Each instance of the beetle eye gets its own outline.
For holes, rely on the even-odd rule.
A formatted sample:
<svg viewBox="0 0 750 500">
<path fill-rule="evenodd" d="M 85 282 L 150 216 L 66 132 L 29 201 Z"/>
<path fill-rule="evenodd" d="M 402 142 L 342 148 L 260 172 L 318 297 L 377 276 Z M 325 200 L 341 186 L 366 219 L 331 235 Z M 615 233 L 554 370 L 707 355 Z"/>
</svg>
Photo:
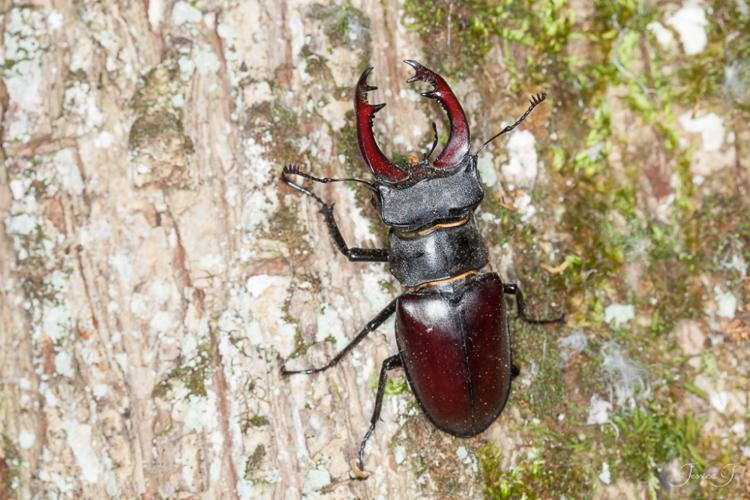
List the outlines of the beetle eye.
<svg viewBox="0 0 750 500">
<path fill-rule="evenodd" d="M 380 212 L 382 204 L 379 196 L 377 192 L 373 192 L 371 198 L 371 203 L 374 208 L 379 212 Z"/>
</svg>

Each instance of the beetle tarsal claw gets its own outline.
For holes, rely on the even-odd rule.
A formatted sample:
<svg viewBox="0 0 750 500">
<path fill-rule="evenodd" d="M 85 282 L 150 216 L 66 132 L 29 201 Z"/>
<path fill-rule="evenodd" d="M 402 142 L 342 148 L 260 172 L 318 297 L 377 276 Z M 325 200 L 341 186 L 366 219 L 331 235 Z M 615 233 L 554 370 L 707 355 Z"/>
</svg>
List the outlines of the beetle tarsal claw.
<svg viewBox="0 0 750 500">
<path fill-rule="evenodd" d="M 288 164 L 283 167 L 283 171 L 282 172 L 283 174 L 292 175 L 300 175 L 300 170 L 298 166 L 293 164 Z"/>
<path fill-rule="evenodd" d="M 531 106 L 536 106 L 545 100 L 547 96 L 546 92 L 541 92 L 541 93 L 534 95 L 532 95 L 532 97 L 529 101 Z"/>
<path fill-rule="evenodd" d="M 364 468 L 359 465 L 357 460 L 351 460 L 351 471 L 354 478 L 360 480 L 364 480 L 370 477 L 370 472 L 367 472 Z"/>
</svg>

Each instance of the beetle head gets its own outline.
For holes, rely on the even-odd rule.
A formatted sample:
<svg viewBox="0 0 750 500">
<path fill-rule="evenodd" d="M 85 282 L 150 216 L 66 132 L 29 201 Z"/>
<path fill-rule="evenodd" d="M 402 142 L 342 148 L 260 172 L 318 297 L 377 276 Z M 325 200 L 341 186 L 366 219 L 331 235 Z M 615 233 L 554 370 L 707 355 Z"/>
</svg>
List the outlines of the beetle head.
<svg viewBox="0 0 750 500">
<path fill-rule="evenodd" d="M 483 193 L 476 170 L 476 158 L 470 154 L 470 136 L 468 123 L 461 105 L 445 80 L 439 75 L 412 59 L 404 62 L 412 67 L 416 72 L 407 82 L 423 81 L 432 84 L 433 89 L 420 93 L 425 97 L 435 99 L 447 113 L 450 126 L 450 134 L 447 144 L 434 161 L 426 159 L 401 166 L 395 164 L 386 157 L 375 141 L 372 126 L 374 115 L 386 104 L 370 104 L 367 99 L 367 93 L 377 88 L 368 84 L 367 79 L 373 68 L 368 68 L 362 74 L 355 88 L 355 104 L 358 142 L 363 158 L 377 179 L 378 203 L 384 223 L 392 226 L 414 227 L 464 215 L 468 210 L 473 210 L 482 199 Z"/>
</svg>

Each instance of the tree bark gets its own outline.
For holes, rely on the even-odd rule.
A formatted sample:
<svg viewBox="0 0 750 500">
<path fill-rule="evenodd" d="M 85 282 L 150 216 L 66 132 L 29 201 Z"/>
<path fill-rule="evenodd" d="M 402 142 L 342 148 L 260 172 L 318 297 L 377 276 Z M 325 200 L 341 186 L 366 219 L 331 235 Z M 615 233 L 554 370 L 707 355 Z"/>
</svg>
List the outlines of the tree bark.
<svg viewBox="0 0 750 500">
<path fill-rule="evenodd" d="M 318 497 L 351 498 L 475 497 L 507 489 L 545 495 L 609 497 L 652 493 L 668 463 L 629 468 L 626 431 L 633 408 L 663 403 L 661 421 L 672 422 L 672 406 L 704 423 L 700 433 L 685 432 L 685 449 L 698 449 L 718 467 L 731 455 L 710 448 L 735 435 L 731 461 L 739 455 L 746 381 L 744 350 L 733 348 L 747 336 L 746 227 L 740 223 L 747 211 L 747 63 L 739 58 L 744 27 L 723 3 L 685 3 L 684 18 L 711 41 L 705 53 L 691 55 L 658 21 L 673 27 L 675 5 L 543 2 L 425 2 L 394 0 L 194 0 L 2 0 L 0 86 L 0 370 L 0 498 L 268 498 Z M 323 365 L 400 292 L 385 264 L 351 264 L 334 246 L 316 202 L 280 182 L 282 165 L 293 164 L 318 176 L 371 178 L 358 152 L 353 116 L 352 88 L 363 70 L 373 65 L 371 102 L 389 103 L 374 121 L 378 143 L 392 159 L 425 154 L 433 143 L 432 120 L 446 139 L 443 110 L 403 82 L 414 72 L 400 61 L 423 58 L 453 70 L 444 74 L 466 111 L 477 145 L 527 109 L 520 96 L 548 90 L 550 97 L 503 145 L 497 140 L 478 158 L 486 195 L 476 218 L 490 249 L 490 265 L 505 281 L 526 279 L 528 304 L 539 316 L 567 312 L 568 325 L 547 329 L 513 323 L 514 360 L 525 363 L 502 417 L 480 436 L 464 441 L 435 430 L 421 414 L 400 370 L 392 370 L 382 415 L 365 454 L 368 481 L 351 481 L 350 469 L 370 420 L 381 363 L 396 352 L 392 319 L 373 332 L 335 368 L 312 376 L 281 377 L 282 362 L 294 370 Z M 370 203 L 370 193 L 355 184 L 310 185 L 334 210 L 345 240 L 353 247 L 383 248 L 386 234 Z M 623 397 L 618 372 L 608 372 L 602 358 L 619 343 L 631 383 Z M 602 451 L 608 430 L 589 423 L 594 402 L 602 403 L 619 440 Z M 681 353 L 723 369 L 699 383 Z M 715 394 L 708 381 L 712 376 L 728 395 L 719 412 L 696 393 Z M 528 72 L 549 88 L 527 88 L 517 75 Z"/>
<path fill-rule="evenodd" d="M 349 469 L 373 409 L 373 382 L 382 360 L 395 351 L 391 323 L 379 329 L 342 365 L 320 376 L 281 379 L 278 368 L 300 343 L 333 338 L 333 343 L 316 344 L 294 364 L 323 363 L 392 298 L 378 282 L 393 284 L 383 265 L 363 266 L 348 263 L 332 246 L 316 205 L 278 183 L 283 161 L 300 161 L 318 173 L 368 175 L 361 165 L 341 165 L 339 134 L 351 121 L 351 87 L 367 63 L 377 67 L 374 77 L 389 102 L 388 119 L 378 120 L 379 132 L 410 144 L 429 132 L 429 122 L 398 92 L 408 74 L 400 61 L 416 54 L 418 42 L 401 27 L 397 1 L 364 0 L 342 10 L 308 1 L 145 2 L 42 0 L 27 3 L 4 2 L 2 22 L 5 59 L 11 63 L 2 82 L 3 141 L 0 201 L 5 227 L 0 244 L 2 291 L 2 431 L 5 443 L 1 472 L 7 493 L 22 498 L 43 494 L 90 498 L 293 497 L 319 489 L 342 497 L 409 496 L 411 471 L 395 463 L 390 443 L 399 426 L 393 400 L 388 400 L 365 462 L 374 473 L 369 482 L 349 482 Z M 353 187 L 338 185 L 318 190 L 333 203 L 349 244 L 382 245 L 354 200 L 364 194 Z M 423 121 L 423 125 L 402 130 L 399 124 Z"/>
</svg>

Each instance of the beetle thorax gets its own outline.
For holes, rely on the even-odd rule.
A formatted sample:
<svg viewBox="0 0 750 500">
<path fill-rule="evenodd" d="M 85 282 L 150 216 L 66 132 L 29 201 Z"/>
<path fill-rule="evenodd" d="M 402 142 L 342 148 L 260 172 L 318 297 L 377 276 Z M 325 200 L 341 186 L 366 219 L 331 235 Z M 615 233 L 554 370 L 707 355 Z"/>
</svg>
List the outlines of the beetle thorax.
<svg viewBox="0 0 750 500">
<path fill-rule="evenodd" d="M 414 230 L 462 218 L 473 212 L 484 197 L 476 166 L 476 156 L 466 155 L 463 161 L 453 168 L 437 170 L 425 167 L 431 171 L 417 182 L 393 184 L 382 182 L 376 183 L 380 205 L 381 218 L 386 225 L 403 230 Z"/>
</svg>

